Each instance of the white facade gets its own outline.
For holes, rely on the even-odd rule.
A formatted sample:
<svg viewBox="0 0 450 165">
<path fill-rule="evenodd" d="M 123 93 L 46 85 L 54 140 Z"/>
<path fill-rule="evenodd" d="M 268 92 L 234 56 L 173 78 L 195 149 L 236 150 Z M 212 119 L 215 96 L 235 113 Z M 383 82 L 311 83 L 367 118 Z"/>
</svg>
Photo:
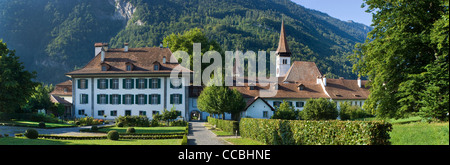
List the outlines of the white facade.
<svg viewBox="0 0 450 165">
<path fill-rule="evenodd" d="M 277 55 L 276 58 L 276 77 L 284 77 L 290 68 L 291 61 L 290 57 L 283 57 L 279 55 Z"/>
<path fill-rule="evenodd" d="M 254 102 L 248 107 L 246 111 L 244 111 L 241 113 L 241 117 L 259 118 L 264 119 L 269 119 L 273 116 L 274 112 L 275 111 L 272 111 L 271 107 L 268 107 L 271 105 L 267 105 L 263 100 L 259 99 L 258 99 Z"/>
<path fill-rule="evenodd" d="M 104 78 L 73 78 L 73 93 L 72 91 L 75 117 L 84 117 L 85 115 L 100 119 L 105 119 L 103 115 L 107 115 L 106 119 L 114 119 L 119 116 L 132 115 L 145 115 L 151 119 L 153 114 L 162 113 L 164 109 L 170 110 L 174 106 L 177 111 L 181 111 L 181 116 L 186 119 L 187 99 L 187 88 L 183 85 L 178 88 L 170 88 L 170 77 L 137 77 L 117 78 L 108 77 Z M 133 88 L 129 89 L 125 88 L 124 82 L 127 82 L 123 79 L 133 79 Z M 138 88 L 137 80 L 146 80 L 146 87 Z M 159 79 L 159 87 L 152 88 L 151 79 L 155 80 Z M 108 83 L 107 88 L 101 89 L 99 82 L 104 84 L 104 79 Z M 82 81 L 87 81 L 87 89 L 82 89 Z M 113 83 L 119 83 L 114 85 L 118 89 L 112 89 L 112 83 L 111 79 L 115 79 Z M 160 96 L 156 97 L 152 103 L 152 96 Z M 177 101 L 171 103 L 175 98 L 175 94 Z M 83 97 L 87 96 L 87 100 Z M 185 83 L 183 78 L 183 84 Z"/>
</svg>

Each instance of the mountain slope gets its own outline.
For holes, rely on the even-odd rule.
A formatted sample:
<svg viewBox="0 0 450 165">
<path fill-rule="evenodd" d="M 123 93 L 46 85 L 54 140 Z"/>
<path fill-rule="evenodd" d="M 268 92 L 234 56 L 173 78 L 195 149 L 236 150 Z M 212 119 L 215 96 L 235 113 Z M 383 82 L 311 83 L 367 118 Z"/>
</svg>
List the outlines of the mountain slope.
<svg viewBox="0 0 450 165">
<path fill-rule="evenodd" d="M 56 83 L 65 79 L 64 74 L 74 68 L 82 66 L 93 57 L 93 42 L 109 42 L 111 47 L 122 47 L 124 42 L 128 42 L 130 47 L 157 46 L 164 37 L 172 33 L 179 33 L 196 27 L 201 28 L 206 36 L 220 43 L 223 50 L 249 50 L 256 51 L 260 50 L 273 51 L 277 48 L 281 20 L 284 19 L 288 42 L 293 55 L 292 60 L 315 61 L 321 72 L 332 77 L 356 78 L 355 74 L 351 73 L 351 64 L 346 57 L 351 54 L 355 43 L 364 41 L 366 35 L 370 28 L 361 24 L 350 22 L 344 22 L 317 11 L 308 9 L 294 3 L 283 0 L 135 0 L 108 0 L 98 1 L 82 0 L 66 1 L 62 2 L 58 0 L 25 0 L 21 2 L 0 0 L 0 25 L 0 38 L 7 42 L 8 46 L 16 50 L 28 69 L 38 71 L 38 80 L 46 82 Z"/>
</svg>

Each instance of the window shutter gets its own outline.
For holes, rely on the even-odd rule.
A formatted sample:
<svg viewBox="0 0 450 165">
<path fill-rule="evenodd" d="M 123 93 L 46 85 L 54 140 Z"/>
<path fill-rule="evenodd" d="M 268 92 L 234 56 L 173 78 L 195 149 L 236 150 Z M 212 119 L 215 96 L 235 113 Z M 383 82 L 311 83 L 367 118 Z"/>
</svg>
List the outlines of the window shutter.
<svg viewBox="0 0 450 165">
<path fill-rule="evenodd" d="M 139 85 L 140 79 L 136 79 L 136 83 L 135 81 L 136 85 L 136 89 L 141 89 L 139 88 L 140 86 Z"/>
<path fill-rule="evenodd" d="M 144 83 L 144 89 L 148 88 L 147 87 L 147 79 L 143 79 Z"/>
<path fill-rule="evenodd" d="M 170 82 L 170 88 L 174 88 L 174 86 L 172 84 L 172 80 L 171 78 L 169 84 Z"/>
<path fill-rule="evenodd" d="M 147 104 L 147 95 L 143 95 L 144 97 L 144 104 Z"/>
<path fill-rule="evenodd" d="M 101 103 L 100 102 L 100 95 L 98 93 L 97 98 L 97 104 Z"/>
<path fill-rule="evenodd" d="M 88 104 L 88 98 L 89 98 L 87 94 L 86 93 L 84 99 L 85 97 L 85 103 Z"/>
<path fill-rule="evenodd" d="M 161 79 L 158 78 L 157 81 L 158 81 L 157 85 L 158 89 L 161 88 Z"/>
<path fill-rule="evenodd" d="M 112 90 L 113 83 L 113 79 L 110 79 L 109 82 L 110 85 L 109 86 Z"/>
<path fill-rule="evenodd" d="M 122 101 L 125 105 L 126 101 L 126 95 L 121 95 L 123 96 L 122 100 L 123 99 Z"/>
<path fill-rule="evenodd" d="M 179 104 L 182 104 L 182 94 L 179 94 Z"/>
<path fill-rule="evenodd" d="M 97 79 L 97 89 L 100 89 L 100 80 L 102 79 Z"/>
<path fill-rule="evenodd" d="M 121 95 L 118 95 L 118 104 L 121 104 Z"/>
<path fill-rule="evenodd" d="M 126 79 L 123 79 L 123 89 L 126 89 Z"/>
<path fill-rule="evenodd" d="M 170 104 L 173 104 L 173 95 L 174 94 L 170 95 Z"/>
<path fill-rule="evenodd" d="M 105 94 L 105 104 L 108 104 L 108 96 L 109 95 Z"/>
<path fill-rule="evenodd" d="M 105 83 L 105 89 L 108 89 L 109 84 L 108 86 L 109 82 L 108 84 L 108 79 L 104 79 Z"/>
<path fill-rule="evenodd" d="M 83 89 L 88 89 L 88 85 L 89 87 L 88 83 L 88 79 L 84 79 L 85 81 L 85 88 Z"/>
<path fill-rule="evenodd" d="M 157 104 L 161 104 L 161 95 L 157 95 Z"/>
<path fill-rule="evenodd" d="M 130 79 L 131 81 L 131 89 L 134 89 L 134 79 Z"/>
<path fill-rule="evenodd" d="M 79 78 L 77 81 L 77 88 L 80 89 L 81 87 L 81 80 Z"/>
<path fill-rule="evenodd" d="M 131 104 L 134 104 L 134 95 L 131 95 Z"/>
</svg>

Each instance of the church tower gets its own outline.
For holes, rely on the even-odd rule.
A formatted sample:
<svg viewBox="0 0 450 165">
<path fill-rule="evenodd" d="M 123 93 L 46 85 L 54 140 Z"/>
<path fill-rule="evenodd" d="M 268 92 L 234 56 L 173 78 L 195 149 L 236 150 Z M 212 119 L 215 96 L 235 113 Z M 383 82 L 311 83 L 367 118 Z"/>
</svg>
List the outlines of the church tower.
<svg viewBox="0 0 450 165">
<path fill-rule="evenodd" d="M 276 51 L 276 77 L 284 77 L 286 73 L 287 73 L 290 67 L 291 59 L 291 53 L 288 46 L 285 34 L 284 21 L 282 21 L 281 28 L 280 37 L 278 47 Z"/>
</svg>

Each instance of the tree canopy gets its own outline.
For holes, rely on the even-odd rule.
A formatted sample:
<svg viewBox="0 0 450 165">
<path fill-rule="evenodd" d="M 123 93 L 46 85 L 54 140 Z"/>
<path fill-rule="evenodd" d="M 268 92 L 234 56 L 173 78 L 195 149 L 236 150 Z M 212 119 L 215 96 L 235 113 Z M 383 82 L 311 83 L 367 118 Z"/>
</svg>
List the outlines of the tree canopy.
<svg viewBox="0 0 450 165">
<path fill-rule="evenodd" d="M 23 63 L 19 61 L 19 57 L 15 56 L 15 51 L 8 49 L 6 44 L 0 40 L 0 112 L 4 112 L 11 113 L 21 109 L 19 108 L 24 105 L 32 94 L 37 83 L 33 82 L 32 79 L 36 77 L 36 72 L 30 72 L 25 70 Z"/>
<path fill-rule="evenodd" d="M 367 12 L 372 12 L 374 29 L 368 34 L 368 38 L 365 43 L 357 46 L 357 50 L 352 57 L 356 62 L 352 69 L 361 76 L 367 76 L 369 80 L 370 96 L 364 105 L 364 109 L 370 110 L 379 117 L 399 118 L 414 114 L 441 119 L 448 118 L 449 85 L 448 56 L 449 45 L 448 41 L 449 29 L 449 0 L 423 0 L 419 1 L 413 0 L 395 1 L 373 0 L 364 0 L 368 8 Z"/>
</svg>

